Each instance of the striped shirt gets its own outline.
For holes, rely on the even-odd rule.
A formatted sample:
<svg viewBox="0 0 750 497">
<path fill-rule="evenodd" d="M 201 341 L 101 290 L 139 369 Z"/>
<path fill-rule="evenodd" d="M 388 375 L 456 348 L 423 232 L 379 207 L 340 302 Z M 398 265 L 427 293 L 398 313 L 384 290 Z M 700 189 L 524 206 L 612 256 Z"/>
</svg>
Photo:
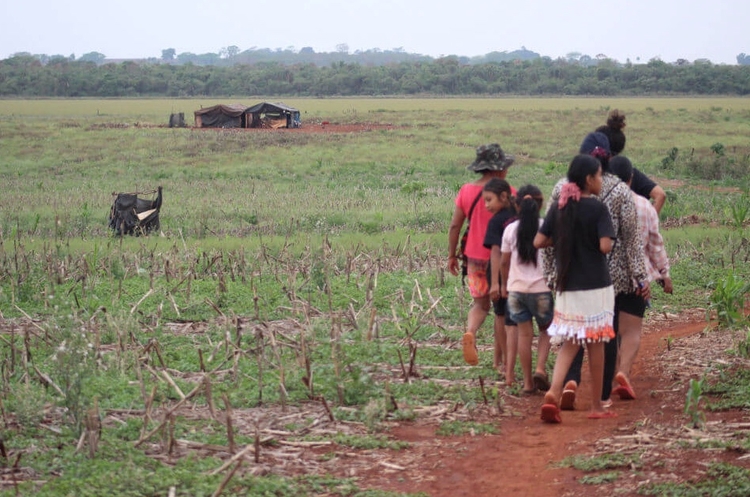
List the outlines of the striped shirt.
<svg viewBox="0 0 750 497">
<path fill-rule="evenodd" d="M 633 196 L 636 206 L 638 217 L 638 223 L 644 249 L 644 260 L 649 276 L 650 281 L 661 279 L 665 277 L 669 277 L 669 272 L 670 266 L 663 239 L 659 230 L 659 219 L 658 214 L 650 201 L 633 192 Z"/>
</svg>

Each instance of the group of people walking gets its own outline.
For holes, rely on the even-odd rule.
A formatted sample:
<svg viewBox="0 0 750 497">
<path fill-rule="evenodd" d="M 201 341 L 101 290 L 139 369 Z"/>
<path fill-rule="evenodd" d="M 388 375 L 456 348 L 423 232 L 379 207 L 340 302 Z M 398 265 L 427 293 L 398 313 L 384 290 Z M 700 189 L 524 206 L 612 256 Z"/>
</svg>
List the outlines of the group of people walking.
<svg viewBox="0 0 750 497">
<path fill-rule="evenodd" d="M 659 230 L 658 213 L 667 198 L 665 192 L 621 155 L 625 142 L 625 115 L 614 109 L 605 124 L 585 137 L 577 154 L 570 162 L 567 175 L 554 186 L 545 213 L 542 217 L 543 194 L 535 185 L 524 185 L 516 191 L 505 179 L 514 159 L 497 144 L 481 145 L 469 169 L 480 174 L 479 179 L 460 188 L 449 230 L 449 270 L 456 276 L 463 269 L 473 301 L 461 343 L 465 362 L 478 365 L 477 332 L 490 311 L 494 311 L 494 366 L 509 387 L 515 384 L 515 363 L 518 356 L 522 371 L 524 396 L 545 390 L 540 419 L 550 423 L 561 423 L 561 410 L 574 410 L 585 349 L 590 369 L 592 402 L 589 419 L 614 417 L 612 395 L 628 401 L 637 398 L 629 377 L 639 347 L 643 317 L 651 297 L 651 281 L 658 281 L 667 293 L 672 293 L 669 262 Z M 551 382 L 545 370 L 551 344 L 559 345 Z M 536 364 L 532 365 L 533 320 L 539 329 Z M 459 250 L 460 233 L 465 223 L 467 227 Z"/>
</svg>

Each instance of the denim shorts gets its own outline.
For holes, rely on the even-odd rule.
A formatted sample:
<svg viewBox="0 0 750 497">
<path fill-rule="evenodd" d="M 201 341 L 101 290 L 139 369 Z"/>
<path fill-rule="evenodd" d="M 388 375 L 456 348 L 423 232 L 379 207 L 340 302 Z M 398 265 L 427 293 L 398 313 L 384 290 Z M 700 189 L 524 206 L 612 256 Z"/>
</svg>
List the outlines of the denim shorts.
<svg viewBox="0 0 750 497">
<path fill-rule="evenodd" d="M 552 321 L 554 312 L 554 306 L 552 292 L 531 293 L 509 292 L 507 304 L 508 313 L 511 319 L 518 323 L 523 323 L 531 320 L 535 318 L 538 326 L 542 329 L 546 329 Z"/>
</svg>

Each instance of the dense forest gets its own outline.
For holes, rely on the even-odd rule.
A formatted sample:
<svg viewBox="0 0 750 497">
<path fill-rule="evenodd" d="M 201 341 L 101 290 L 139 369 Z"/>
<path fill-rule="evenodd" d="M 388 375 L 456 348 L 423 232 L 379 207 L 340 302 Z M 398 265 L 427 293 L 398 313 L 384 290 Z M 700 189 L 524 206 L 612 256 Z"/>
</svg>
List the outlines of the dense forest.
<svg viewBox="0 0 750 497">
<path fill-rule="evenodd" d="M 707 60 L 666 62 L 654 58 L 645 64 L 622 63 L 606 58 L 593 59 L 583 56 L 555 60 L 525 51 L 513 54 L 495 52 L 479 58 L 450 56 L 435 59 L 396 51 L 350 54 L 341 59 L 319 57 L 314 62 L 273 58 L 263 60 L 243 58 L 245 52 L 216 55 L 221 64 L 213 65 L 182 61 L 170 50 L 163 51 L 162 58 L 137 61 L 106 62 L 101 54 L 92 53 L 80 58 L 56 56 L 47 58 L 22 53 L 0 61 L 0 97 L 192 97 L 240 95 L 295 96 L 464 95 L 603 95 L 750 95 L 750 57 L 740 53 L 737 65 L 716 65 Z"/>
</svg>

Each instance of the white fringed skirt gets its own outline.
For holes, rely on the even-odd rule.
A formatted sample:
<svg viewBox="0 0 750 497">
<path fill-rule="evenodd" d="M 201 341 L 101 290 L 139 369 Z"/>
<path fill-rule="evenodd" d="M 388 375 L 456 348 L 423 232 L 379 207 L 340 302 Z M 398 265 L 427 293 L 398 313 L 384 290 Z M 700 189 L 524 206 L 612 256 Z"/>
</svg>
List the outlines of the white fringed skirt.
<svg viewBox="0 0 750 497">
<path fill-rule="evenodd" d="M 615 296 L 613 286 L 604 287 L 604 288 L 556 293 L 554 317 L 552 323 L 547 331 L 553 344 L 571 340 L 581 344 L 596 342 L 606 342 L 615 337 L 613 326 Z"/>
</svg>

